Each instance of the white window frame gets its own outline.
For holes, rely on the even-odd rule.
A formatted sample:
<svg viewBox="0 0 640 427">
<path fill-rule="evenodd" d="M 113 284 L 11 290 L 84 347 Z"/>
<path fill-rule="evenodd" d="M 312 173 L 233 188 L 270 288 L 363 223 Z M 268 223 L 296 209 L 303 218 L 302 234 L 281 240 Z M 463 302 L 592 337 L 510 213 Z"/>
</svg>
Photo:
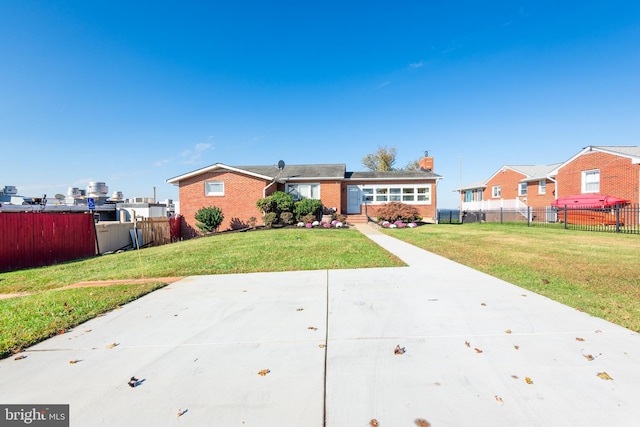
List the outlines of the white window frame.
<svg viewBox="0 0 640 427">
<path fill-rule="evenodd" d="M 205 181 L 205 196 L 224 196 L 224 181 L 220 180 L 213 180 L 209 181 Z M 219 189 L 212 189 L 211 186 L 221 186 L 221 190 Z"/>
<path fill-rule="evenodd" d="M 501 186 L 499 185 L 492 187 L 492 198 L 500 198 L 501 196 Z"/>
<path fill-rule="evenodd" d="M 314 199 L 321 200 L 321 187 L 320 183 L 293 183 L 291 184 L 287 184 L 285 188 L 286 193 L 291 194 L 296 201 L 306 198 L 310 199 Z M 317 188 L 317 197 L 313 197 L 313 188 Z"/>
<path fill-rule="evenodd" d="M 367 184 L 366 187 L 361 187 L 362 191 L 362 202 L 368 204 L 384 204 L 390 202 L 401 202 L 407 204 L 424 205 L 428 205 L 432 204 L 432 184 L 421 185 L 417 184 L 385 184 L 371 185 Z"/>
<path fill-rule="evenodd" d="M 543 195 L 546 194 L 546 180 L 540 180 L 538 184 L 538 193 L 539 195 Z"/>
<path fill-rule="evenodd" d="M 526 182 L 522 182 L 518 184 L 518 196 L 523 197 L 527 195 L 527 190 L 528 186 Z"/>
<path fill-rule="evenodd" d="M 582 171 L 581 176 L 581 187 L 582 193 L 600 193 L 600 171 L 601 170 L 597 169 Z M 589 178 L 597 175 L 597 181 Z"/>
</svg>

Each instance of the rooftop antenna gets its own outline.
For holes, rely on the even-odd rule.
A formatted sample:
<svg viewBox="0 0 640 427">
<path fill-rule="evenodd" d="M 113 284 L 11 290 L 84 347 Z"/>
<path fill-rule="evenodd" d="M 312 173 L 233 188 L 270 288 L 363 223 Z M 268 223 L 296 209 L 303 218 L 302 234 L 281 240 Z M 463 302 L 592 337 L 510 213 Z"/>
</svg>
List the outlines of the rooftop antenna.
<svg viewBox="0 0 640 427">
<path fill-rule="evenodd" d="M 429 154 L 428 150 L 425 150 L 424 153 L 424 157 L 428 157 L 429 155 Z"/>
</svg>

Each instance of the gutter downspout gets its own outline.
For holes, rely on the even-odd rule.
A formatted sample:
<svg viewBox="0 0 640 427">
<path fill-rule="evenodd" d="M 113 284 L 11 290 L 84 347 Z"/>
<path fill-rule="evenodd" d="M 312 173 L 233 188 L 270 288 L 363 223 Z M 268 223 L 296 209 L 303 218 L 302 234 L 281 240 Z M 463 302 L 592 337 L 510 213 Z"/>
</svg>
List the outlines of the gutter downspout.
<svg viewBox="0 0 640 427">
<path fill-rule="evenodd" d="M 281 169 L 277 175 L 272 179 L 271 183 L 264 187 L 263 192 L 263 198 L 267 197 L 266 194 L 267 189 L 272 185 L 277 182 L 277 181 L 279 177 L 282 173 L 283 169 Z"/>
</svg>

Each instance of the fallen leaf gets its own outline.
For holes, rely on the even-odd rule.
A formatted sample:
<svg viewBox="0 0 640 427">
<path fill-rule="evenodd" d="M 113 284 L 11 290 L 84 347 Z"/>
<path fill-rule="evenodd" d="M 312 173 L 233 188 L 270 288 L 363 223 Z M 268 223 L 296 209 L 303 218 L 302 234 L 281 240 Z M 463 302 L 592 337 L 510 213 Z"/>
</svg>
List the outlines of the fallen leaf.
<svg viewBox="0 0 640 427">
<path fill-rule="evenodd" d="M 302 311 L 305 309 L 301 308 L 299 308 L 295 311 Z"/>
<path fill-rule="evenodd" d="M 604 380 L 612 380 L 614 379 L 605 372 L 600 372 L 602 373 L 598 373 L 597 376 Z"/>
<path fill-rule="evenodd" d="M 503 399 L 500 397 L 496 395 L 494 396 L 496 400 L 496 401 L 502 404 L 504 403 Z"/>
<path fill-rule="evenodd" d="M 625 314 L 627 315 L 622 316 L 622 319 L 626 320 L 630 319 L 631 316 L 629 314 Z"/>
<path fill-rule="evenodd" d="M 474 349 L 476 352 L 477 353 L 483 353 L 483 352 L 482 350 L 478 348 L 474 348 Z"/>
<path fill-rule="evenodd" d="M 71 364 L 75 364 L 81 361 L 77 359 L 73 359 L 75 360 L 70 360 L 69 363 Z"/>
<path fill-rule="evenodd" d="M 595 359 L 593 355 L 589 354 L 583 354 L 583 358 L 584 357 L 589 361 L 593 361 Z"/>
<path fill-rule="evenodd" d="M 324 344 L 319 344 L 319 348 L 324 348 L 327 346 Z"/>
<path fill-rule="evenodd" d="M 413 422 L 419 427 L 429 427 L 430 425 L 430 423 L 424 419 L 417 419 Z"/>
<path fill-rule="evenodd" d="M 91 332 L 93 330 L 89 329 L 84 330 L 85 333 Z"/>
<path fill-rule="evenodd" d="M 527 384 L 533 384 L 533 380 L 529 377 L 525 377 L 525 380 Z"/>
<path fill-rule="evenodd" d="M 546 285 L 547 284 L 549 284 L 549 280 L 545 278 L 543 278 L 542 281 L 542 283 Z"/>
<path fill-rule="evenodd" d="M 465 346 L 469 348 L 470 348 L 470 343 L 467 341 L 465 341 Z"/>
<path fill-rule="evenodd" d="M 519 377 L 516 375 L 512 375 L 510 376 L 514 379 L 518 379 Z"/>
<path fill-rule="evenodd" d="M 481 302 L 481 306 L 487 306 L 487 304 L 483 302 L 482 304 Z"/>
<path fill-rule="evenodd" d="M 311 326 L 307 328 L 310 330 L 314 330 L 314 331 L 318 329 L 319 328 Z"/>
<path fill-rule="evenodd" d="M 183 415 L 188 411 L 186 410 L 184 410 L 184 411 L 180 409 L 179 409 L 177 413 L 177 417 L 181 417 Z"/>
<path fill-rule="evenodd" d="M 261 376 L 266 376 L 269 372 L 270 374 L 270 370 L 268 369 L 264 369 L 262 370 L 257 373 Z"/>
<path fill-rule="evenodd" d="M 515 350 L 519 350 L 520 347 L 517 345 L 515 345 L 513 346 Z"/>
<path fill-rule="evenodd" d="M 595 333 L 602 333 L 602 331 L 600 330 L 596 330 Z"/>
<path fill-rule="evenodd" d="M 576 339 L 575 337 L 576 341 L 581 341 L 579 342 L 585 341 L 585 339 L 580 337 L 576 337 Z"/>
<path fill-rule="evenodd" d="M 527 297 L 527 295 L 525 294 L 521 294 L 522 297 Z"/>
<path fill-rule="evenodd" d="M 576 308 L 577 311 L 582 312 L 583 312 L 583 309 L 579 308 Z"/>
<path fill-rule="evenodd" d="M 379 425 L 378 421 L 376 419 L 372 419 L 369 423 L 370 426 L 373 427 L 378 427 Z"/>
<path fill-rule="evenodd" d="M 394 354 L 399 355 L 401 355 L 405 353 L 406 351 L 404 347 L 400 347 L 398 344 L 394 350 Z"/>
<path fill-rule="evenodd" d="M 110 344 L 106 347 L 110 349 L 115 347 L 119 345 L 119 343 L 115 343 L 115 342 Z"/>
<path fill-rule="evenodd" d="M 16 357 L 15 356 L 14 360 L 21 360 L 27 358 L 27 356 L 25 355 L 20 355 Z"/>
<path fill-rule="evenodd" d="M 506 332 L 504 333 L 510 334 L 513 332 L 509 329 L 508 329 L 504 331 Z"/>
</svg>

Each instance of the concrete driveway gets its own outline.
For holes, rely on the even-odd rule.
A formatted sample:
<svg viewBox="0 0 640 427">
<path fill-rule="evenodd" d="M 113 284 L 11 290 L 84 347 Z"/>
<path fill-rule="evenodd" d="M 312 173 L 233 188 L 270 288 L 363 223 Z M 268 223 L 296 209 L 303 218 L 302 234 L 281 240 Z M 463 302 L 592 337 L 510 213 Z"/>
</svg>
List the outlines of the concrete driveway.
<svg viewBox="0 0 640 427">
<path fill-rule="evenodd" d="M 368 236 L 406 261 L 411 266 L 397 268 L 266 273 L 189 277 L 26 350 L 24 360 L 0 360 L 0 404 L 70 404 L 72 426 L 364 426 L 416 426 L 637 426 L 640 419 L 640 335 L 366 228 Z M 139 380 L 134 388 L 126 384 L 133 375 Z"/>
</svg>

